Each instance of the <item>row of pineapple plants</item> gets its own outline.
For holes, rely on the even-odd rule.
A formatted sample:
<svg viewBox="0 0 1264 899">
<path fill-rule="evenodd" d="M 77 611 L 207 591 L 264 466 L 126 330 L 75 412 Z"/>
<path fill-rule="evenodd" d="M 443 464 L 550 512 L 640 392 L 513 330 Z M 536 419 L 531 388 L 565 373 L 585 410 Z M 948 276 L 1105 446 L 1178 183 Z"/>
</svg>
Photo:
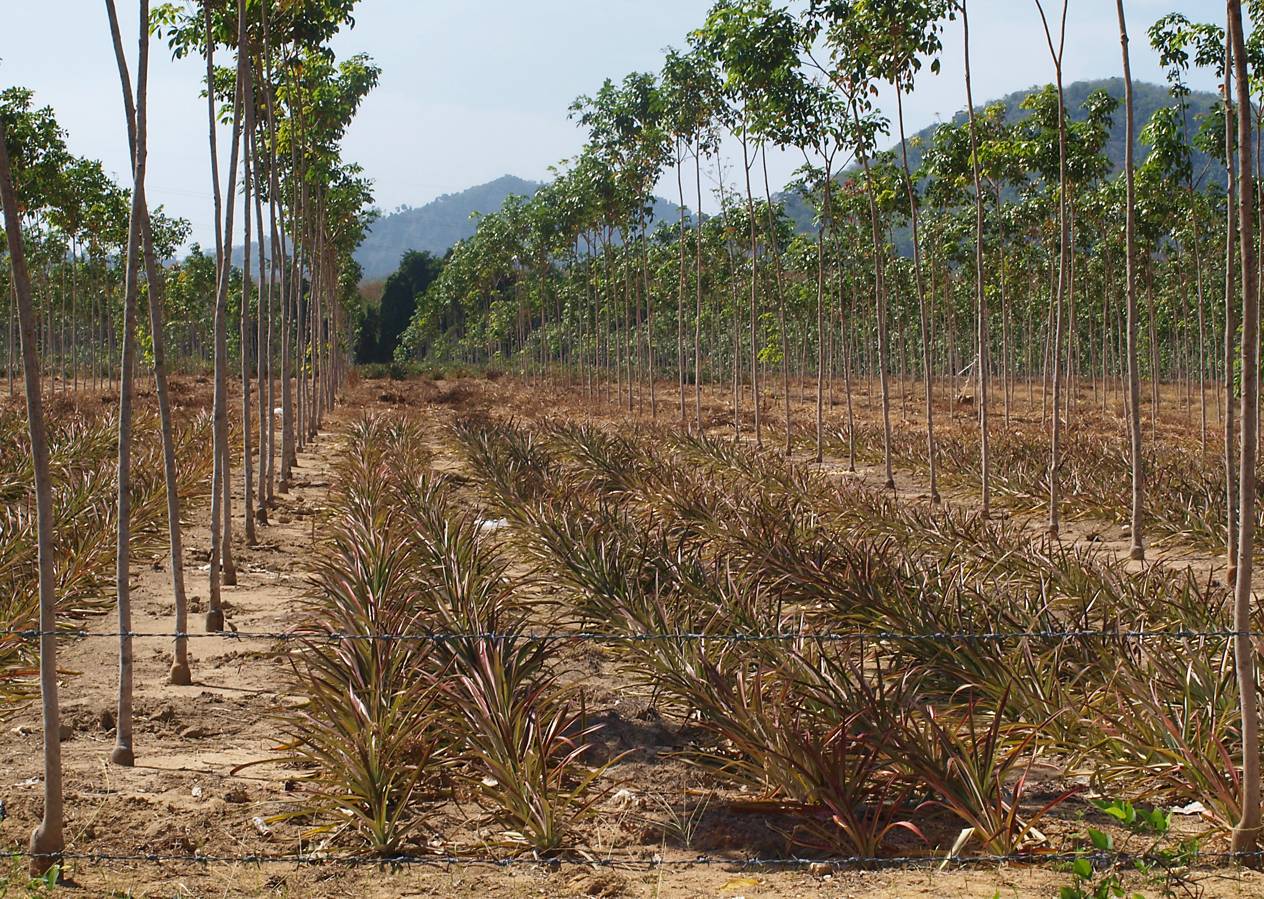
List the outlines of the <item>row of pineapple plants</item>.
<svg viewBox="0 0 1264 899">
<path fill-rule="evenodd" d="M 607 788 L 599 779 L 604 768 L 587 764 L 589 728 L 579 695 L 562 684 L 561 643 L 531 639 L 529 586 L 511 573 L 508 555 L 459 497 L 451 480 L 432 471 L 417 422 L 381 417 L 363 419 L 350 429 L 332 488 L 328 535 L 320 547 L 317 574 L 291 659 L 293 689 L 305 702 L 285 718 L 291 762 L 308 773 L 300 784 L 301 800 L 283 817 L 302 824 L 309 844 L 361 847 L 381 855 L 532 851 L 545 856 L 570 846 Z M 443 822 L 466 822 L 472 826 L 441 828 Z"/>
<path fill-rule="evenodd" d="M 1035 544 L 1012 524 L 912 505 L 738 444 L 661 430 L 615 434 L 591 425 L 524 426 L 481 419 L 459 423 L 455 436 L 484 495 L 509 519 L 518 547 L 566 591 L 571 625 L 610 633 L 628 675 L 654 687 L 674 714 L 708 729 L 711 743 L 692 754 L 699 769 L 786 818 L 787 847 L 865 855 L 914 846 L 944 849 L 943 834 L 966 834 L 961 843 L 995 855 L 1025 850 L 1040 842 L 1036 824 L 1081 786 L 1155 804 L 1203 803 L 1212 829 L 1235 820 L 1236 772 L 1230 762 L 1238 736 L 1236 695 L 1223 632 L 1229 628 L 1224 593 L 1187 575 L 1153 569 L 1137 578 L 1103 555 L 1050 542 Z M 1023 796 L 1029 768 L 1038 761 L 1064 773 L 1061 787 L 1035 801 Z M 1164 632 L 1136 640 L 1134 631 Z"/>
<path fill-rule="evenodd" d="M 1161 440 L 1147 444 L 1145 456 L 1146 487 L 1144 508 L 1146 527 L 1158 538 L 1184 542 L 1206 551 L 1224 550 L 1227 536 L 1227 503 L 1222 440 L 1213 435 L 1205 450 L 1193 435 L 1182 437 L 1166 432 Z M 1067 430 L 1061 450 L 1059 481 L 1063 516 L 1124 524 L 1129 520 L 1131 469 L 1127 448 L 1116 423 L 1087 412 L 1081 426 Z M 996 430 L 990 435 L 990 484 L 993 501 L 1014 512 L 1037 513 L 1047 506 L 1049 491 L 1049 457 L 1047 429 L 1029 423 Z M 978 426 L 968 419 L 941 427 L 935 435 L 939 478 L 945 485 L 975 491 L 981 482 Z M 832 429 L 825 437 L 830 454 L 847 459 L 854 442 L 858 462 L 875 465 L 881 460 L 882 432 L 877 425 L 859 423 L 852 432 L 846 428 Z M 924 430 L 908 425 L 892 428 L 892 453 L 898 464 L 925 475 L 929 450 Z M 803 432 L 796 443 L 806 449 L 814 438 Z M 1264 504 L 1256 509 L 1257 523 L 1264 524 Z"/>
</svg>

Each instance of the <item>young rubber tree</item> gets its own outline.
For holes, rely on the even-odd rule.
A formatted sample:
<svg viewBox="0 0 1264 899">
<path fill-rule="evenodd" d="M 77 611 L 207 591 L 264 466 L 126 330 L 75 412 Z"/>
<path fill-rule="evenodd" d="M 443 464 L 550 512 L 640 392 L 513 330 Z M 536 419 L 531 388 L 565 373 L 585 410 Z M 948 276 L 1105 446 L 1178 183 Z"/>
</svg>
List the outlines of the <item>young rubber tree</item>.
<svg viewBox="0 0 1264 899">
<path fill-rule="evenodd" d="M 1260 334 L 1257 257 L 1255 238 L 1255 199 L 1251 97 L 1244 30 L 1240 0 L 1227 0 L 1227 38 L 1235 91 L 1239 188 L 1237 200 L 1243 308 L 1241 346 L 1242 397 L 1239 508 L 1243 510 L 1239 530 L 1237 578 L 1234 587 L 1234 657 L 1240 701 L 1242 750 L 1241 817 L 1232 830 L 1231 850 L 1235 853 L 1257 853 L 1261 828 L 1261 801 L 1258 704 L 1255 665 L 1255 646 L 1251 634 L 1254 595 L 1252 589 L 1255 515 L 1246 511 L 1256 509 L 1256 465 L 1258 444 L 1259 352 Z M 1255 867 L 1261 863 L 1257 854 L 1243 859 Z"/>
<path fill-rule="evenodd" d="M 231 507 L 227 381 L 228 375 L 227 342 L 229 284 L 231 277 L 229 257 L 233 236 L 237 176 L 244 107 L 242 100 L 248 69 L 246 4 L 240 4 L 237 13 L 237 62 L 233 93 L 233 104 L 226 199 L 221 201 L 214 116 L 215 80 L 212 60 L 216 37 L 209 3 L 206 10 L 206 52 L 208 64 L 207 91 L 211 117 L 210 148 L 217 229 L 218 260 L 213 333 L 214 350 L 213 431 L 214 471 L 212 481 L 209 598 L 205 624 L 207 631 L 220 631 L 224 627 L 221 584 L 232 585 L 236 581 L 231 559 Z"/>
<path fill-rule="evenodd" d="M 1069 288 L 1071 260 L 1071 235 L 1068 194 L 1070 183 L 1067 170 L 1067 131 L 1063 73 L 1068 0 L 1063 0 L 1059 24 L 1051 24 L 1041 0 L 1034 0 L 1040 17 L 1054 69 L 1057 101 L 1058 173 L 1058 271 L 1054 301 L 1054 319 L 1052 333 L 1052 408 L 1049 475 L 1049 499 L 1048 534 L 1056 538 L 1060 531 L 1060 494 L 1059 481 L 1061 461 L 1063 363 L 1062 354 L 1064 323 L 1064 301 Z"/>
<path fill-rule="evenodd" d="M 1160 52 L 1160 62 L 1168 67 L 1168 78 L 1174 92 L 1184 105 L 1184 74 L 1192 56 L 1195 67 L 1212 69 L 1221 84 L 1222 101 L 1204 116 L 1203 124 L 1190 139 L 1194 147 L 1223 164 L 1226 172 L 1226 195 L 1224 229 L 1224 337 L 1221 360 L 1225 374 L 1220 400 L 1223 404 L 1223 433 L 1227 538 L 1226 543 L 1227 579 L 1231 584 L 1236 578 L 1237 525 L 1237 476 L 1234 446 L 1236 431 L 1233 405 L 1236 397 L 1233 370 L 1234 336 L 1238 330 L 1236 304 L 1236 217 L 1235 200 L 1237 189 L 1234 132 L 1237 120 L 1232 112 L 1230 74 L 1226 66 L 1227 44 L 1224 28 L 1208 23 L 1193 23 L 1180 14 L 1169 14 L 1156 22 L 1150 30 L 1151 43 Z M 1182 119 L 1182 133 L 1177 150 L 1183 162 L 1188 156 Z"/>
<path fill-rule="evenodd" d="M 983 516 L 989 516 L 991 508 L 989 409 L 989 387 L 991 379 L 989 331 L 988 327 L 989 313 L 985 288 L 984 257 L 984 204 L 980 170 L 980 143 L 972 92 L 970 59 L 969 20 L 966 0 L 960 0 L 960 11 L 962 20 L 964 73 L 970 146 L 971 174 L 973 185 L 975 213 L 974 260 L 975 282 L 975 303 L 977 323 L 977 376 L 979 388 L 979 405 L 981 493 L 980 511 Z"/>
<path fill-rule="evenodd" d="M 1159 52 L 1159 63 L 1165 68 L 1171 96 L 1176 100 L 1179 113 L 1179 126 L 1170 143 L 1170 156 L 1176 171 L 1184 182 L 1191 206 L 1196 203 L 1189 117 L 1189 97 L 1191 90 L 1185 78 L 1192 61 L 1204 66 L 1218 58 L 1222 42 L 1212 26 L 1204 24 L 1195 25 L 1178 12 L 1161 17 L 1148 31 L 1151 46 Z M 1205 451 L 1207 444 L 1206 361 L 1205 357 L 1206 339 L 1203 250 L 1200 232 L 1200 216 L 1192 215 L 1187 220 L 1193 229 L 1193 239 L 1189 243 L 1193 252 L 1198 323 L 1198 370 L 1201 444 Z"/>
<path fill-rule="evenodd" d="M 187 611 L 179 489 L 167 372 L 164 302 L 165 285 L 160 271 L 152 221 L 142 185 L 136 185 L 141 191 L 140 205 L 142 211 L 141 232 L 150 319 L 150 331 L 162 445 L 172 582 L 175 631 L 179 636 L 187 632 Z M 137 151 L 137 112 L 114 1 L 107 0 L 107 10 L 128 123 L 129 145 L 134 159 Z M 176 636 L 169 679 L 175 685 L 189 685 L 191 681 L 187 650 L 187 637 Z M 163 258 L 167 258 L 184 239 L 159 228 L 165 238 Z"/>
<path fill-rule="evenodd" d="M 804 77 L 798 80 L 789 96 L 782 99 L 783 121 L 791 142 L 799 147 L 804 157 L 803 173 L 812 187 L 808 196 L 821 198 L 817 212 L 816 281 L 816 328 L 817 340 L 815 414 L 815 462 L 823 462 L 825 384 L 827 375 L 826 345 L 827 271 L 827 249 L 837 233 L 834 199 L 836 156 L 844 148 L 849 129 L 850 118 L 848 109 L 828 86 Z M 787 416 L 787 455 L 790 449 L 789 416 Z"/>
<path fill-rule="evenodd" d="M 133 376 L 136 365 L 136 317 L 142 249 L 141 242 L 147 146 L 146 96 L 147 92 L 149 19 L 148 0 L 139 0 L 139 32 L 136 89 L 133 111 L 134 129 L 130 127 L 133 171 L 133 187 L 124 276 L 122 351 L 120 368 L 117 491 L 116 587 L 119 630 L 119 682 L 114 746 L 110 756 L 111 763 L 125 766 L 134 765 L 132 722 L 134 663 L 130 595 L 131 453 L 133 410 Z M 118 44 L 117 16 L 111 0 L 107 0 L 112 34 Z"/>
<path fill-rule="evenodd" d="M 938 73 L 940 66 L 942 19 L 951 12 L 952 6 L 944 0 L 888 0 L 884 2 L 856 3 L 854 7 L 865 22 L 862 27 L 876 36 L 872 62 L 876 76 L 891 84 L 895 91 L 905 198 L 907 202 L 913 259 L 913 283 L 917 299 L 924 383 L 929 491 L 932 503 L 940 502 L 933 402 L 934 380 L 932 371 L 928 303 L 924 282 L 917 188 L 910 170 L 903 107 L 904 94 L 912 92 L 916 75 L 927 58 L 931 72 Z M 984 505 L 986 514 L 987 501 L 986 426 L 982 441 Z M 967 108 L 973 121 L 968 78 L 969 56 L 967 43 L 966 61 L 967 83 Z M 981 415 L 986 423 L 986 393 L 981 381 Z M 966 7 L 962 0 L 960 8 L 964 20 Z"/>
<path fill-rule="evenodd" d="M 1124 173 L 1126 194 L 1125 207 L 1126 346 L 1129 400 L 1129 425 L 1132 481 L 1130 527 L 1131 543 L 1130 558 L 1142 561 L 1145 557 L 1143 530 L 1144 466 L 1140 409 L 1140 381 L 1137 356 L 1136 233 L 1136 197 L 1134 167 L 1134 99 L 1130 65 L 1129 44 L 1123 0 L 1116 0 L 1121 45 L 1126 128 L 1125 135 Z"/>
<path fill-rule="evenodd" d="M 886 247 L 881 224 L 872 163 L 877 153 L 877 138 L 888 131 L 888 122 L 874 109 L 873 100 L 880 67 L 880 53 L 875 43 L 871 19 L 864 3 L 857 0 L 814 0 L 810 9 L 830 54 L 829 66 L 818 66 L 834 85 L 851 115 L 846 141 L 848 147 L 861 164 L 865 196 L 868 208 L 873 265 L 875 329 L 877 333 L 877 370 L 880 389 L 883 433 L 884 483 L 887 489 L 895 489 L 891 419 L 890 360 Z"/>
<path fill-rule="evenodd" d="M 24 208 L 19 199 L 11 156 L 32 169 L 38 168 L 37 154 L 47 159 L 64 157 L 64 146 L 39 146 L 40 131 L 17 116 L 10 117 L 0 105 L 0 195 L 13 292 L 16 302 L 28 427 L 34 475 L 39 593 L 39 672 L 43 737 L 43 814 L 30 839 L 30 875 L 39 877 L 60 862 L 64 846 L 60 722 L 57 676 L 56 610 L 52 492 L 49 451 L 43 408 L 40 359 L 37 350 L 37 320 L 24 247 L 21 217 Z"/>
<path fill-rule="evenodd" d="M 766 142 L 784 133 L 784 112 L 791 101 L 798 76 L 802 29 L 793 15 L 768 0 L 720 0 L 710 9 L 705 26 L 696 34 L 698 43 L 723 73 L 725 91 L 736 110 L 739 124 L 736 133 L 742 148 L 749 246 L 750 367 L 753 408 L 753 424 L 756 446 L 762 445 L 762 411 L 759 370 L 759 287 L 760 247 L 757 218 L 750 173 Z M 774 221 L 766 237 L 775 265 L 779 265 Z"/>
<path fill-rule="evenodd" d="M 703 369 L 702 345 L 705 238 L 701 211 L 703 202 L 702 156 L 717 156 L 719 148 L 721 128 L 726 120 L 726 114 L 730 111 L 724 99 L 722 80 L 718 69 L 700 44 L 704 37 L 695 34 L 690 36 L 692 49 L 690 55 L 691 84 L 695 86 L 698 99 L 697 127 L 693 135 L 693 148 L 696 209 L 694 236 L 694 331 L 693 360 L 694 382 L 694 427 L 702 431 L 702 391 Z"/>
<path fill-rule="evenodd" d="M 664 117 L 664 126 L 674 142 L 679 208 L 679 233 L 677 319 L 677 357 L 680 422 L 686 421 L 686 360 L 684 336 L 687 283 L 687 211 L 685 202 L 683 170 L 692 146 L 697 166 L 701 150 L 696 145 L 710 125 L 712 96 L 715 88 L 714 72 L 697 53 L 683 53 L 668 49 L 661 77 Z M 694 375 L 696 391 L 700 391 L 697 338 L 695 340 Z M 700 200 L 693 212 L 695 231 L 701 226 Z M 695 311 L 695 339 L 698 332 L 699 320 Z M 701 291 L 700 280 L 696 290 Z M 700 272 L 694 274 L 700 279 Z"/>
</svg>

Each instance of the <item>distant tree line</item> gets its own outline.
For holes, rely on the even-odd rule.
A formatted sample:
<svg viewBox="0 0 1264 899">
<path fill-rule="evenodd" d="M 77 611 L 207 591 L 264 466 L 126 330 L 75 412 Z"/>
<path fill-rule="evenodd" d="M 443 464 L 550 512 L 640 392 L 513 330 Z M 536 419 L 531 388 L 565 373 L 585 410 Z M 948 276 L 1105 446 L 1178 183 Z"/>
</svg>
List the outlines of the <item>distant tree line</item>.
<svg viewBox="0 0 1264 899">
<path fill-rule="evenodd" d="M 418 300 L 438 278 L 444 266 L 444 259 L 426 251 L 406 251 L 396 271 L 387 278 L 378 304 L 367 303 L 363 312 L 355 348 L 355 358 L 358 363 L 389 363 L 393 360 L 402 335 L 417 311 Z"/>
</svg>

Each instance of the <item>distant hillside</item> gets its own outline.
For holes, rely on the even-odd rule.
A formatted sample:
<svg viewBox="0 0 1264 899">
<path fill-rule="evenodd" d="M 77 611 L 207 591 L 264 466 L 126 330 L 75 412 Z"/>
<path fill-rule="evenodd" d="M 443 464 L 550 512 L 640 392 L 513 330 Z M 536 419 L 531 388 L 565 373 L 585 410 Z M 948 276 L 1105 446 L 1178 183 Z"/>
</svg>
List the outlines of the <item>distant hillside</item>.
<svg viewBox="0 0 1264 899">
<path fill-rule="evenodd" d="M 509 195 L 533 196 L 542 184 L 507 174 L 490 182 L 440 197 L 420 207 L 403 207 L 376 220 L 356 253 L 366 280 L 383 278 L 395 271 L 403 254 L 409 250 L 425 250 L 441 257 L 455 242 L 472 236 L 477 225 L 471 214 L 496 212 Z M 1072 119 L 1083 118 L 1082 104 L 1092 91 L 1103 88 L 1122 102 L 1115 116 L 1105 151 L 1117 170 L 1123 165 L 1125 121 L 1122 109 L 1123 81 L 1118 78 L 1074 82 L 1066 87 L 1066 99 Z M 1175 104 L 1164 86 L 1142 82 L 1134 82 L 1137 135 L 1157 108 Z M 789 190 L 777 196 L 784 204 L 790 217 L 802 231 L 813 228 L 813 212 L 799 195 Z M 919 130 L 910 140 L 910 165 L 917 167 L 925 147 L 930 145 L 938 123 Z M 1191 130 L 1197 127 L 1197 118 L 1218 100 L 1213 94 L 1198 91 L 1189 97 Z M 1002 97 L 1009 121 L 1016 121 L 1029 114 L 1020 108 L 1021 100 L 1034 91 L 1034 87 Z M 1223 168 L 1196 151 L 1194 155 L 1194 172 L 1210 179 L 1223 179 Z M 661 198 L 655 198 L 654 218 L 676 221 L 680 207 Z M 1150 149 L 1138 141 L 1136 149 L 1138 165 Z M 963 122 L 967 115 L 963 109 L 954 116 L 953 122 Z"/>
<path fill-rule="evenodd" d="M 477 222 L 471 214 L 496 212 L 510 195 L 533 196 L 542 184 L 506 174 L 494 181 L 440 197 L 420 207 L 405 207 L 376 219 L 354 256 L 364 269 L 364 280 L 384 278 L 396 270 L 404 253 L 409 250 L 428 251 L 441 257 L 454 243 L 473 236 Z M 679 214 L 678 206 L 660 198 L 654 198 L 653 218 L 675 220 Z"/>
<path fill-rule="evenodd" d="M 1070 117 L 1074 120 L 1084 119 L 1083 103 L 1094 90 L 1104 89 L 1121 102 L 1115 114 L 1105 151 L 1115 170 L 1121 170 L 1123 163 L 1126 125 L 1123 107 L 1123 82 L 1120 77 L 1087 81 L 1078 81 L 1065 86 L 1065 96 Z M 1150 149 L 1139 141 L 1140 132 L 1158 108 L 1177 105 L 1165 87 L 1145 82 L 1134 82 L 1135 124 L 1137 139 L 1135 143 L 1136 164 L 1140 164 Z M 801 230 L 813 228 L 813 212 L 798 194 L 788 191 L 780 196 L 787 209 L 787 213 Z M 937 123 L 919 131 L 909 139 L 909 163 L 914 169 L 920 164 L 924 150 L 932 142 L 934 133 L 941 125 Z M 1215 95 L 1205 92 L 1194 92 L 1188 97 L 1190 133 L 1198 128 L 1198 118 L 1220 99 Z M 1005 105 L 1007 120 L 1013 122 L 1026 117 L 1029 113 L 1019 107 L 1023 99 L 1039 88 L 1033 87 L 1006 95 L 999 101 Z M 1204 180 L 1224 178 L 1224 168 L 1195 149 L 1193 160 L 1195 178 L 1202 172 Z M 952 121 L 957 123 L 965 122 L 967 115 L 964 109 L 955 114 Z M 982 109 L 997 101 L 990 101 L 978 107 Z"/>
<path fill-rule="evenodd" d="M 474 212 L 489 213 L 498 210 L 507 197 L 514 194 L 530 197 L 541 187 L 540 183 L 506 175 L 488 183 L 472 187 L 458 193 L 444 195 L 420 207 L 405 207 L 376 219 L 354 256 L 363 268 L 365 279 L 385 277 L 396 270 L 404 253 L 409 250 L 428 251 L 441 257 L 454 243 L 473 235 L 477 223 L 470 217 Z"/>
</svg>

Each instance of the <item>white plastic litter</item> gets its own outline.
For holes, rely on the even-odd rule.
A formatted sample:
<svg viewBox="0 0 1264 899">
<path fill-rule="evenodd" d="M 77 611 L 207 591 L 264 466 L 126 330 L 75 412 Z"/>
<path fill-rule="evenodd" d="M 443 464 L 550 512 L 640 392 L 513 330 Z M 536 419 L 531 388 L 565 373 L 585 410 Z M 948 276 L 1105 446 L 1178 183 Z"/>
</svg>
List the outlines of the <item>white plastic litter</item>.
<svg viewBox="0 0 1264 899">
<path fill-rule="evenodd" d="M 1194 801 L 1186 805 L 1174 807 L 1170 810 L 1172 814 L 1181 815 L 1197 815 L 1205 813 L 1207 809 L 1200 801 Z"/>
<path fill-rule="evenodd" d="M 509 524 L 506 518 L 491 520 L 480 520 L 479 525 L 480 531 L 486 532 L 493 531 L 508 527 Z"/>
</svg>

